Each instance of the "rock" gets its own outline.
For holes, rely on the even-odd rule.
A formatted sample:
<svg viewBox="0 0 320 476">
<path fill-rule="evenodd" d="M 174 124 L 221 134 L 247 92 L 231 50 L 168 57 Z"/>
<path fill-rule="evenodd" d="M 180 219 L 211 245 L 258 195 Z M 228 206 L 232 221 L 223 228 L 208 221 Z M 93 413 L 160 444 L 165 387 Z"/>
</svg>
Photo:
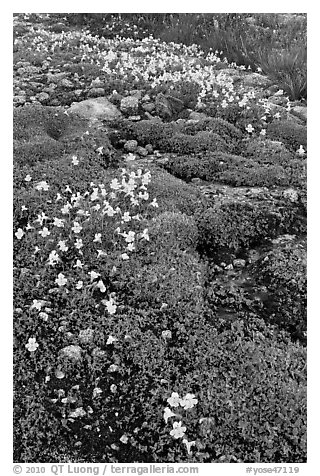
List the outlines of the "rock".
<svg viewBox="0 0 320 476">
<path fill-rule="evenodd" d="M 91 88 L 88 93 L 88 97 L 90 97 L 94 98 L 103 96 L 105 94 L 105 90 L 102 88 Z"/>
<path fill-rule="evenodd" d="M 124 98 L 123 98 L 120 103 L 120 110 L 125 113 L 129 114 L 133 114 L 137 112 L 138 110 L 139 105 L 139 101 L 137 97 L 133 96 L 128 96 Z"/>
<path fill-rule="evenodd" d="M 81 352 L 82 350 L 80 346 L 74 345 L 69 345 L 60 350 L 59 355 L 60 357 L 64 358 L 68 358 L 75 361 L 81 361 L 82 359 Z"/>
<path fill-rule="evenodd" d="M 166 119 L 170 119 L 172 116 L 172 111 L 170 103 L 168 99 L 161 93 L 160 93 L 156 96 L 155 103 L 155 108 L 156 112 L 161 118 Z"/>
<path fill-rule="evenodd" d="M 129 115 L 128 120 L 135 122 L 139 121 L 141 120 L 141 116 L 140 115 L 136 115 L 134 116 L 130 116 Z"/>
<path fill-rule="evenodd" d="M 171 108 L 174 113 L 178 113 L 182 111 L 184 109 L 184 105 L 183 101 L 173 96 L 169 95 L 166 97 L 169 103 Z"/>
<path fill-rule="evenodd" d="M 65 72 L 55 73 L 53 74 L 49 72 L 47 75 L 48 83 L 53 83 L 57 84 L 61 82 L 63 79 L 67 78 L 67 77 L 70 73 Z"/>
<path fill-rule="evenodd" d="M 267 87 L 271 84 L 271 80 L 265 76 L 258 73 L 249 73 L 244 76 L 241 81 L 244 87 L 258 87 L 263 88 Z"/>
<path fill-rule="evenodd" d="M 233 266 L 236 268 L 241 268 L 245 267 L 246 263 L 247 262 L 243 259 L 236 259 L 234 260 L 233 261 Z"/>
<path fill-rule="evenodd" d="M 142 109 L 150 113 L 155 110 L 155 104 L 152 102 L 147 102 L 142 105 Z"/>
<path fill-rule="evenodd" d="M 22 105 L 26 102 L 26 96 L 20 95 L 18 95 L 13 97 L 13 101 L 15 104 Z"/>
<path fill-rule="evenodd" d="M 284 199 L 285 198 L 289 200 L 294 203 L 298 201 L 299 197 L 299 195 L 297 191 L 291 188 L 287 189 L 283 192 Z"/>
<path fill-rule="evenodd" d="M 149 154 L 152 154 L 153 150 L 153 146 L 151 144 L 147 144 L 145 147 L 145 148 Z"/>
<path fill-rule="evenodd" d="M 36 95 L 37 101 L 38 99 L 40 103 L 45 102 L 49 100 L 50 98 L 49 94 L 45 92 L 41 92 Z"/>
<path fill-rule="evenodd" d="M 139 155 L 144 157 L 148 155 L 148 150 L 147 152 L 146 148 L 139 146 L 136 150 L 137 154 L 139 154 Z"/>
<path fill-rule="evenodd" d="M 209 117 L 204 113 L 192 111 L 189 116 L 189 120 L 199 121 L 202 120 L 206 119 Z"/>
<path fill-rule="evenodd" d="M 161 165 L 166 165 L 169 161 L 169 159 L 167 158 L 158 158 L 154 161 L 158 164 Z"/>
<path fill-rule="evenodd" d="M 128 140 L 124 145 L 124 149 L 128 151 L 129 152 L 133 152 L 137 151 L 138 146 L 138 142 L 135 140 Z"/>
<path fill-rule="evenodd" d="M 74 87 L 74 86 L 73 82 L 66 78 L 65 78 L 60 81 L 59 81 L 58 85 L 63 87 L 66 88 L 70 89 Z"/>
<path fill-rule="evenodd" d="M 93 122 L 100 120 L 112 121 L 122 117 L 122 115 L 115 105 L 114 105 L 105 97 L 100 97 L 98 98 L 88 99 L 77 103 L 73 103 L 69 109 L 69 113 L 75 113 Z"/>
<path fill-rule="evenodd" d="M 299 118 L 300 117 L 303 118 L 306 122 L 307 120 L 307 107 L 305 106 L 295 106 L 292 108 L 292 112 L 297 114 Z"/>
<path fill-rule="evenodd" d="M 197 177 L 193 178 L 191 180 L 192 183 L 200 183 L 201 181 L 201 179 Z"/>
<path fill-rule="evenodd" d="M 142 91 L 140 90 L 131 90 L 130 93 L 131 98 L 132 96 L 138 98 L 136 99 L 141 100 L 142 96 Z"/>
</svg>

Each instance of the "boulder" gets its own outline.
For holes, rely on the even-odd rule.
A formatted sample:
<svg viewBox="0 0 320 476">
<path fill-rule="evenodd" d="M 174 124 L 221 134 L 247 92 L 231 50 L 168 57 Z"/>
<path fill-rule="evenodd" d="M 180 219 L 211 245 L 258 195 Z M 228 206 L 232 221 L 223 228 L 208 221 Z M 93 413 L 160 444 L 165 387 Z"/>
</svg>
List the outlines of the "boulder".
<svg viewBox="0 0 320 476">
<path fill-rule="evenodd" d="M 99 97 L 97 98 L 89 99 L 72 104 L 68 112 L 71 113 L 75 113 L 84 118 L 94 122 L 101 120 L 112 121 L 122 117 L 121 113 L 116 106 L 111 103 L 106 97 Z"/>
<path fill-rule="evenodd" d="M 121 100 L 120 106 L 120 110 L 125 113 L 129 113 L 129 114 L 137 112 L 139 107 L 139 99 L 135 96 L 127 96 Z"/>
</svg>

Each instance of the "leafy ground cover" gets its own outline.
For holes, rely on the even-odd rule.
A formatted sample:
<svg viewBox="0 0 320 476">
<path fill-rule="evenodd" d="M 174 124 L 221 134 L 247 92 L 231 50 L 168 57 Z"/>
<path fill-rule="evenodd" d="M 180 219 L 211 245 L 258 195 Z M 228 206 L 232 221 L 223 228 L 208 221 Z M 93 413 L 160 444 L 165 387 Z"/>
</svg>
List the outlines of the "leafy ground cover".
<svg viewBox="0 0 320 476">
<path fill-rule="evenodd" d="M 269 78 L 220 59 L 220 55 L 202 51 L 199 46 L 168 43 L 141 35 L 132 23 L 131 33 L 122 38 L 112 33 L 103 37 L 78 27 L 74 17 L 18 14 L 14 23 L 14 213 L 14 461 L 19 462 L 306 462 L 306 183 L 305 178 L 307 151 L 305 107 L 291 101 L 279 87 L 272 88 Z"/>
</svg>

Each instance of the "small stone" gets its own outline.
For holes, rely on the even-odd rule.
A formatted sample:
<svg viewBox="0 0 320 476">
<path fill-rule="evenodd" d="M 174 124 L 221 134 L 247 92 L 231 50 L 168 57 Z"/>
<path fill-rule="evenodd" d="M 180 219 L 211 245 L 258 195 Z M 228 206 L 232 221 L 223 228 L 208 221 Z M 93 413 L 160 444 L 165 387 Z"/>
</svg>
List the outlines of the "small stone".
<svg viewBox="0 0 320 476">
<path fill-rule="evenodd" d="M 145 111 L 150 113 L 155 110 L 155 104 L 152 102 L 147 102 L 142 105 L 142 109 L 145 110 Z"/>
<path fill-rule="evenodd" d="M 148 155 L 148 150 L 147 152 L 146 148 L 139 146 L 136 150 L 137 154 L 139 154 L 139 155 L 144 157 Z"/>
<path fill-rule="evenodd" d="M 128 140 L 124 145 L 124 149 L 128 151 L 129 152 L 133 152 L 137 151 L 138 146 L 138 142 L 135 140 Z"/>
<path fill-rule="evenodd" d="M 105 90 L 102 88 L 91 88 L 88 93 L 88 97 L 101 97 L 105 94 Z"/>
<path fill-rule="evenodd" d="M 73 83 L 69 80 L 66 78 L 62 79 L 59 83 L 59 85 L 65 88 L 66 88 L 70 89 L 74 87 Z"/>
<path fill-rule="evenodd" d="M 42 92 L 36 95 L 37 101 L 38 99 L 41 103 L 44 102 L 48 101 L 50 98 L 49 94 L 46 93 L 46 92 Z"/>
<path fill-rule="evenodd" d="M 234 260 L 233 261 L 233 266 L 236 268 L 241 268 L 245 267 L 246 263 L 247 262 L 243 259 L 236 259 Z"/>
<path fill-rule="evenodd" d="M 201 179 L 197 177 L 193 178 L 191 180 L 192 183 L 200 183 L 201 181 Z"/>
<path fill-rule="evenodd" d="M 139 105 L 139 101 L 137 97 L 133 96 L 129 96 L 122 99 L 120 105 L 120 110 L 123 112 L 128 113 L 132 113 L 137 112 Z"/>
<path fill-rule="evenodd" d="M 149 154 L 152 154 L 153 150 L 153 146 L 151 144 L 147 144 L 145 147 L 145 148 Z"/>
</svg>

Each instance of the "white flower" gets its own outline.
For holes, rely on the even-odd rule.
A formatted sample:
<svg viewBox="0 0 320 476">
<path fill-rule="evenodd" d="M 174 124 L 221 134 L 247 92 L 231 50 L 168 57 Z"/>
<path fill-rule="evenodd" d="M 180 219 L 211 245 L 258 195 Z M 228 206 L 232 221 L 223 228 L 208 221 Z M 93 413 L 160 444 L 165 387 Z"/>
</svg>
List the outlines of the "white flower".
<svg viewBox="0 0 320 476">
<path fill-rule="evenodd" d="M 191 446 L 194 446 L 195 445 L 195 441 L 191 441 L 190 443 L 187 439 L 183 439 L 182 442 L 186 445 L 188 454 L 192 453 L 191 452 Z"/>
<path fill-rule="evenodd" d="M 64 286 L 67 282 L 67 278 L 62 274 L 64 273 L 59 273 L 58 276 L 59 277 L 55 279 L 56 284 L 57 283 L 59 287 Z"/>
<path fill-rule="evenodd" d="M 39 313 L 39 317 L 40 317 L 45 321 L 47 321 L 49 316 L 48 315 L 46 312 L 41 312 Z"/>
<path fill-rule="evenodd" d="M 37 299 L 33 300 L 33 304 L 30 307 L 30 309 L 38 309 L 36 310 L 40 311 L 45 302 L 41 300 L 35 300 Z"/>
<path fill-rule="evenodd" d="M 129 258 L 129 257 L 127 253 L 122 253 L 124 254 L 121 254 L 122 259 L 124 260 L 128 260 Z"/>
<path fill-rule="evenodd" d="M 164 409 L 164 413 L 163 416 L 166 423 L 167 423 L 169 418 L 176 416 L 177 415 L 173 413 L 169 407 L 167 407 Z"/>
<path fill-rule="evenodd" d="M 86 413 L 83 408 L 84 407 L 80 407 L 75 410 L 75 411 L 70 413 L 69 416 L 70 418 L 74 418 L 81 417 L 86 415 Z"/>
<path fill-rule="evenodd" d="M 57 196 L 56 201 L 62 200 L 63 198 L 60 193 L 57 193 Z"/>
<path fill-rule="evenodd" d="M 40 345 L 36 342 L 36 338 L 30 338 L 29 337 L 28 342 L 25 346 L 30 352 L 35 352 L 39 346 Z"/>
<path fill-rule="evenodd" d="M 75 156 L 72 156 L 72 163 L 73 165 L 77 165 L 79 164 L 79 160 L 78 160 L 77 156 L 73 155 Z"/>
<path fill-rule="evenodd" d="M 60 259 L 58 253 L 57 254 L 56 250 L 52 250 L 49 255 L 49 263 L 50 265 L 54 265 L 60 261 Z"/>
<path fill-rule="evenodd" d="M 75 246 L 79 251 L 83 246 L 83 242 L 82 239 L 76 239 Z"/>
<path fill-rule="evenodd" d="M 44 227 L 43 229 L 38 232 L 43 238 L 49 236 L 50 234 L 50 233 L 47 227 Z"/>
<path fill-rule="evenodd" d="M 168 398 L 167 401 L 171 407 L 178 407 L 180 403 L 180 397 L 178 393 L 176 392 L 174 392 L 170 395 L 172 396 Z"/>
<path fill-rule="evenodd" d="M 173 428 L 170 432 L 170 435 L 174 437 L 175 439 L 184 437 L 185 435 L 186 427 L 182 427 L 182 423 L 181 421 L 179 422 L 174 422 L 173 424 Z"/>
<path fill-rule="evenodd" d="M 29 209 L 24 205 L 22 205 L 21 208 L 22 211 L 26 211 Z"/>
<path fill-rule="evenodd" d="M 98 254 L 97 258 L 104 256 L 107 256 L 107 253 L 102 250 L 98 249 L 100 250 L 97 250 Z"/>
<path fill-rule="evenodd" d="M 170 330 L 166 330 L 162 331 L 162 337 L 165 339 L 170 339 L 172 338 L 172 334 Z"/>
<path fill-rule="evenodd" d="M 78 258 L 76 262 L 76 264 L 72 267 L 77 268 L 81 268 L 81 269 L 83 268 L 83 264 Z"/>
<path fill-rule="evenodd" d="M 24 180 L 27 182 L 30 182 L 32 179 L 30 175 L 28 174 L 25 178 Z"/>
<path fill-rule="evenodd" d="M 64 191 L 67 192 L 72 193 L 72 190 L 71 190 L 69 185 L 67 185 Z"/>
<path fill-rule="evenodd" d="M 72 205 L 69 203 L 68 203 L 61 208 L 61 213 L 64 214 L 68 214 L 70 209 L 72 208 Z"/>
<path fill-rule="evenodd" d="M 45 215 L 44 211 L 43 213 L 42 211 L 40 216 L 38 213 L 38 218 L 34 221 L 37 222 L 42 226 L 44 220 L 47 220 L 49 217 Z"/>
<path fill-rule="evenodd" d="M 198 402 L 198 401 L 193 394 L 187 393 L 184 398 L 180 400 L 180 404 L 185 410 L 193 408 Z"/>
<path fill-rule="evenodd" d="M 98 211 L 100 210 L 101 206 L 99 203 L 92 207 L 93 210 Z"/>
<path fill-rule="evenodd" d="M 146 240 L 149 241 L 148 229 L 144 229 L 144 230 L 140 236 Z"/>
<path fill-rule="evenodd" d="M 33 227 L 28 223 L 26 227 L 27 232 L 28 231 L 34 229 L 34 227 Z"/>
<path fill-rule="evenodd" d="M 65 240 L 61 240 L 58 242 L 58 246 L 61 251 L 67 251 L 68 249 L 68 248 L 65 243 Z"/>
<path fill-rule="evenodd" d="M 113 344 L 113 342 L 117 341 L 117 339 L 110 335 L 109 335 L 108 339 L 106 343 L 108 345 Z"/>
<path fill-rule="evenodd" d="M 76 289 L 78 289 L 78 290 L 82 289 L 83 285 L 83 281 L 79 280 L 76 285 Z"/>
<path fill-rule="evenodd" d="M 97 282 L 97 286 L 102 294 L 103 293 L 106 291 L 106 288 L 102 280 L 99 280 L 98 284 Z"/>
<path fill-rule="evenodd" d="M 253 126 L 250 124 L 249 123 L 246 127 L 247 132 L 252 133 L 254 130 Z"/>
<path fill-rule="evenodd" d="M 49 188 L 49 186 L 46 181 L 40 181 L 36 186 L 35 188 L 38 190 L 42 190 L 47 191 Z"/>
<path fill-rule="evenodd" d="M 109 372 L 115 372 L 119 370 L 119 366 L 115 364 L 111 364 L 108 369 Z"/>
<path fill-rule="evenodd" d="M 303 156 L 305 154 L 305 150 L 301 144 L 299 148 L 297 151 L 297 153 L 301 156 Z"/>
<path fill-rule="evenodd" d="M 160 207 L 159 206 L 157 202 L 157 200 L 155 197 L 152 202 L 151 201 L 150 205 L 156 208 Z"/>
<path fill-rule="evenodd" d="M 129 213 L 130 212 L 125 212 L 123 215 L 122 219 L 124 222 L 128 222 L 131 221 L 131 217 Z"/>
<path fill-rule="evenodd" d="M 266 134 L 266 129 L 262 129 L 260 132 L 261 137 L 262 136 L 265 136 Z"/>
<path fill-rule="evenodd" d="M 110 297 L 109 301 L 107 300 L 103 300 L 100 302 L 106 306 L 109 313 L 110 314 L 115 314 L 117 306 L 115 304 L 114 300 Z"/>
<path fill-rule="evenodd" d="M 113 393 L 116 393 L 117 391 L 117 386 L 114 384 L 113 383 L 110 387 L 110 391 Z"/>
<path fill-rule="evenodd" d="M 127 249 L 127 250 L 132 252 L 135 248 L 134 244 L 133 243 L 129 243 L 126 249 Z"/>
<path fill-rule="evenodd" d="M 90 275 L 91 282 L 98 278 L 100 275 L 100 274 L 94 271 L 91 271 L 87 273 Z"/>
<path fill-rule="evenodd" d="M 77 234 L 81 232 L 82 228 L 82 226 L 78 223 L 80 222 L 74 221 L 74 226 L 71 228 L 73 232 Z"/>
<path fill-rule="evenodd" d="M 102 151 L 104 147 L 102 146 L 98 147 L 96 150 L 101 156 L 103 153 Z"/>
<path fill-rule="evenodd" d="M 15 236 L 18 237 L 16 238 L 20 240 L 24 235 L 25 234 L 21 228 L 19 228 L 17 232 L 16 231 Z"/>
<path fill-rule="evenodd" d="M 120 440 L 123 444 L 127 444 L 128 440 L 128 437 L 126 435 L 122 435 L 122 438 L 121 436 Z"/>
<path fill-rule="evenodd" d="M 135 237 L 135 232 L 133 231 L 129 231 L 129 233 L 127 234 L 124 233 L 123 235 L 125 235 L 125 241 L 129 243 L 132 243 L 134 241 Z"/>
<path fill-rule="evenodd" d="M 101 388 L 97 387 L 95 387 L 93 391 L 93 398 L 94 398 L 101 394 L 102 392 Z"/>
<path fill-rule="evenodd" d="M 64 227 L 64 220 L 60 219 L 55 217 L 54 220 L 53 225 L 59 227 Z"/>
<path fill-rule="evenodd" d="M 97 242 L 101 243 L 101 235 L 102 237 L 101 233 L 97 233 L 96 235 L 95 233 L 95 237 L 93 241 L 93 242 Z"/>
<path fill-rule="evenodd" d="M 110 184 L 110 188 L 114 190 L 118 190 L 122 187 L 121 186 L 117 179 L 113 179 Z"/>
</svg>

